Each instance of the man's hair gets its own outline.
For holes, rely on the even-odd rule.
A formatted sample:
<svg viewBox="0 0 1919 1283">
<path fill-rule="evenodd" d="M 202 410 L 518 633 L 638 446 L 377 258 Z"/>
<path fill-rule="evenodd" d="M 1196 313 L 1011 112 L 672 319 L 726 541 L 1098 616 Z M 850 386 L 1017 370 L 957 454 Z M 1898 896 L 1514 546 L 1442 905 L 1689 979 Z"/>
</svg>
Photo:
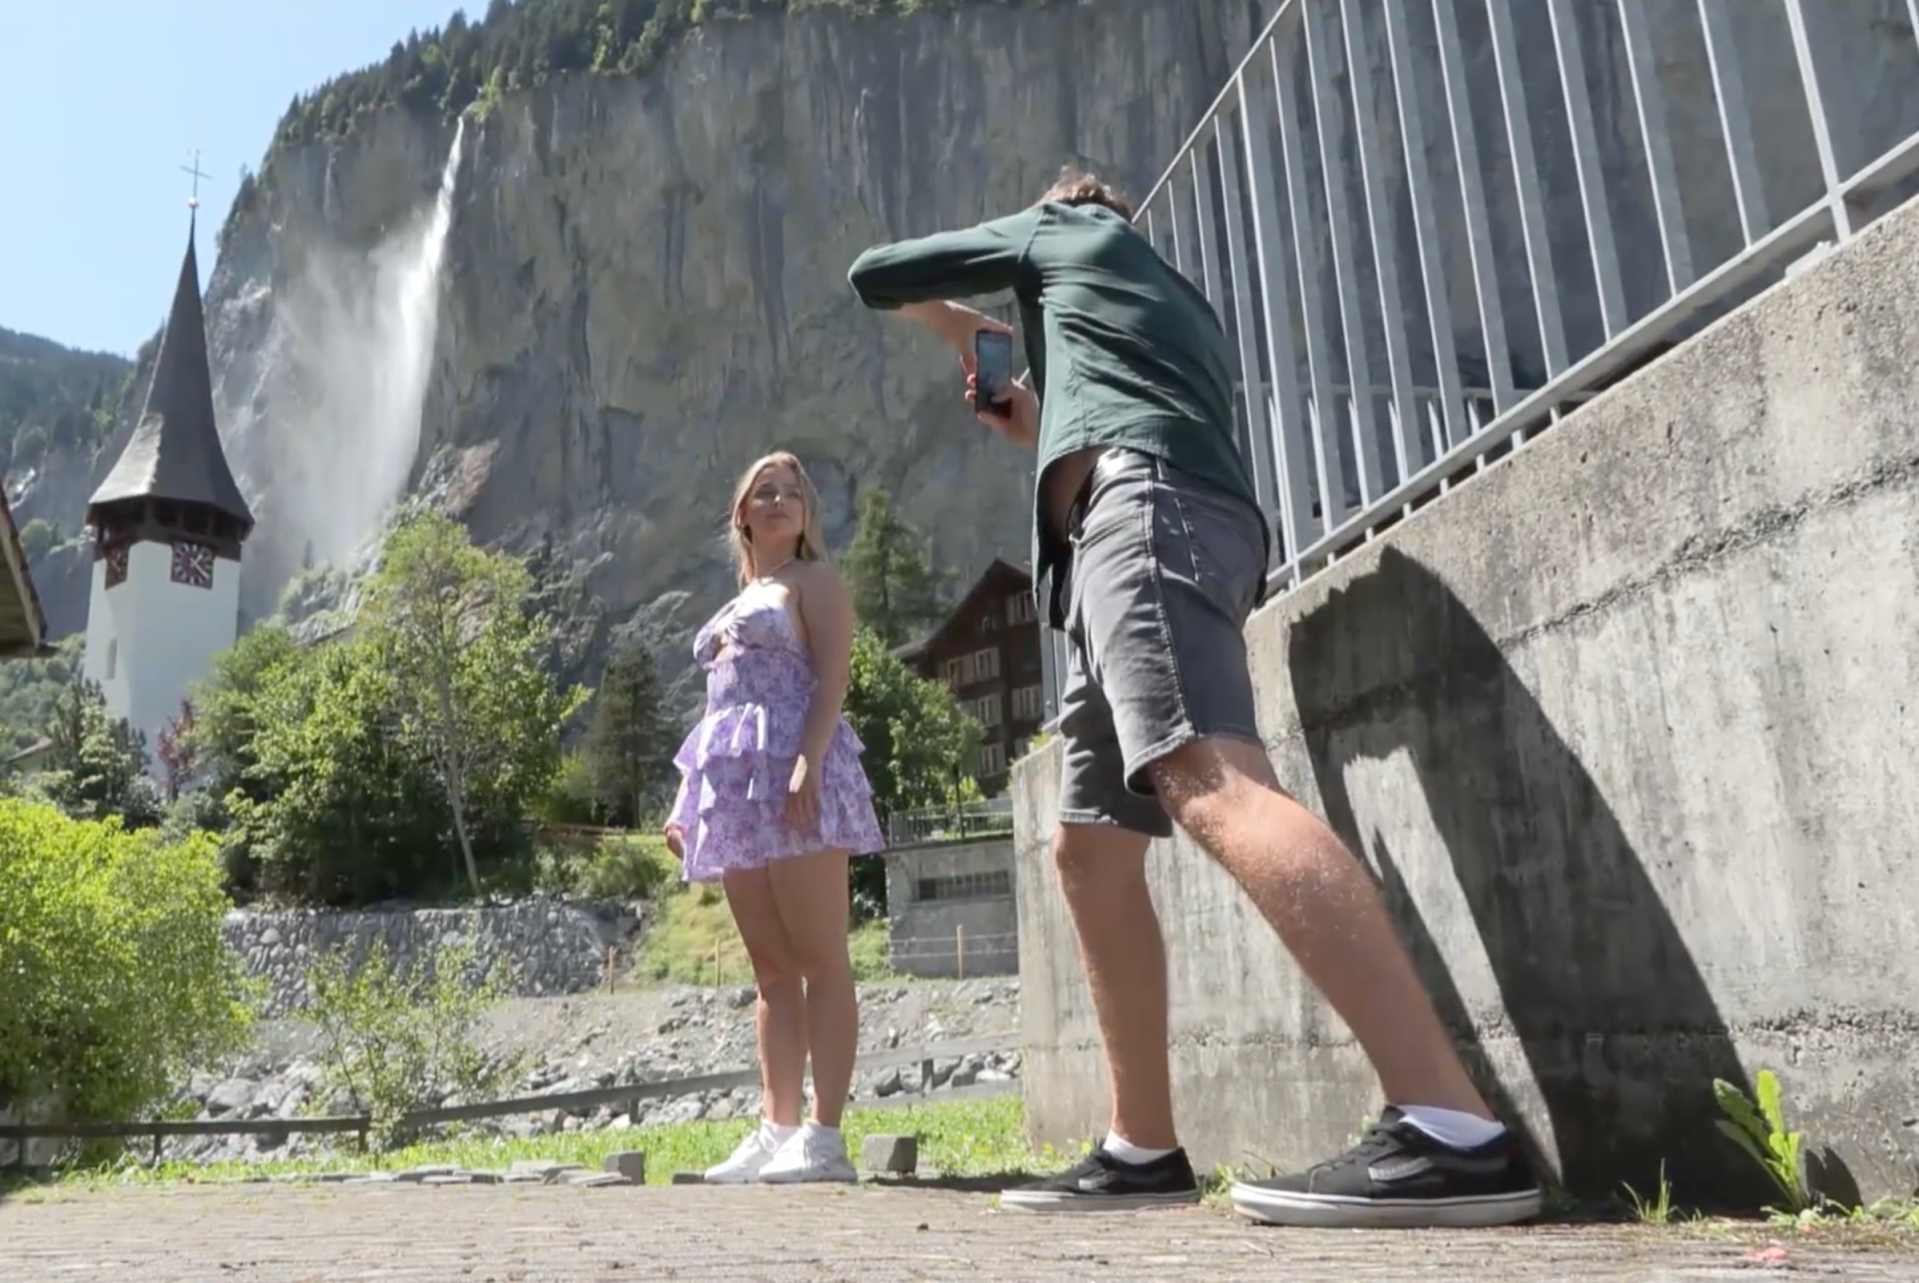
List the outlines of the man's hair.
<svg viewBox="0 0 1919 1283">
<path fill-rule="evenodd" d="M 1134 206 L 1125 196 L 1093 174 L 1068 166 L 1041 198 L 1041 202 L 1051 202 L 1069 206 L 1092 205 L 1103 206 L 1130 220 L 1134 217 Z"/>
</svg>

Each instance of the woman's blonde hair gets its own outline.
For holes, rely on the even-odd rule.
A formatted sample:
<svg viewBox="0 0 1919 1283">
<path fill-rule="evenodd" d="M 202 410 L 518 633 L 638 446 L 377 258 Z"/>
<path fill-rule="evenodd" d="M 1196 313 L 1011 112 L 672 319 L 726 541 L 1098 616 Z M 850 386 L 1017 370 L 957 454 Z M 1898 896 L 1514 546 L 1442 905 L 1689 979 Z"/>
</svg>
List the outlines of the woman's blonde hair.
<svg viewBox="0 0 1919 1283">
<path fill-rule="evenodd" d="M 759 577 L 756 560 L 745 520 L 745 510 L 753 489 L 767 470 L 782 466 L 790 469 L 798 480 L 804 506 L 804 519 L 796 556 L 799 561 L 823 561 L 828 559 L 828 552 L 819 523 L 817 492 L 804 466 L 796 456 L 788 452 L 778 451 L 767 455 L 753 463 L 741 476 L 734 493 L 729 524 L 728 539 L 736 564 L 739 586 L 744 587 Z"/>
</svg>

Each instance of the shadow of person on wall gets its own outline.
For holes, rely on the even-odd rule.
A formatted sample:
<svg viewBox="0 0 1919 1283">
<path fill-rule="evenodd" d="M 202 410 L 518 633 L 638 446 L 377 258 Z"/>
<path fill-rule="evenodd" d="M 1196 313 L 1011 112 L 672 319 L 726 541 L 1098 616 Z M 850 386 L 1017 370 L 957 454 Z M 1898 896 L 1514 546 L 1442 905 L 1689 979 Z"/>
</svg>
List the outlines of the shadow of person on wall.
<svg viewBox="0 0 1919 1283">
<path fill-rule="evenodd" d="M 1650 1195 L 1663 1162 L 1679 1199 L 1704 1206 L 1754 1206 L 1766 1195 L 1758 1169 L 1716 1132 L 1713 1078 L 1751 1090 L 1711 993 L 1649 877 L 1592 777 L 1477 620 L 1439 577 L 1397 548 L 1387 547 L 1377 569 L 1341 589 L 1290 629 L 1290 673 L 1304 734 L 1329 821 L 1359 851 L 1374 850 L 1382 885 L 1445 1019 L 1470 1049 L 1467 1060 L 1506 1119 L 1516 1118 L 1424 920 L 1413 908 L 1401 870 L 1438 858 L 1449 861 L 1490 963 L 1505 1013 L 1544 1101 L 1565 1189 L 1581 1199 L 1618 1195 L 1622 1180 Z M 1349 763 L 1410 753 L 1443 851 L 1384 851 L 1359 825 L 1345 779 Z"/>
</svg>

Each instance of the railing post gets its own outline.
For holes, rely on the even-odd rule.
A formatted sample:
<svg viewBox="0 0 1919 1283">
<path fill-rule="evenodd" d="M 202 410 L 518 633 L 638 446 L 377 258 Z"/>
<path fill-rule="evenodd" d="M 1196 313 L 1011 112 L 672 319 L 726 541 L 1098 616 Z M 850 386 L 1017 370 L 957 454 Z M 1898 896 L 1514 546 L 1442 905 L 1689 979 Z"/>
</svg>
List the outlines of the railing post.
<svg viewBox="0 0 1919 1283">
<path fill-rule="evenodd" d="M 1837 241 L 1844 243 L 1854 234 L 1852 213 L 1845 198 L 1835 140 L 1819 70 L 1819 61 L 1802 0 L 1784 0 L 1823 181 Z"/>
<path fill-rule="evenodd" d="M 1261 96 L 1249 80 L 1250 70 L 1242 69 L 1238 78 L 1239 113 L 1253 232 L 1253 242 L 1272 385 L 1271 433 L 1278 448 L 1276 464 L 1285 544 L 1295 583 L 1305 573 L 1300 554 L 1313 540 L 1307 537 L 1312 508 L 1308 486 L 1311 465 L 1306 448 L 1309 425 L 1299 383 L 1283 240 L 1280 234 L 1268 118 L 1261 114 Z M 1260 395 L 1256 354 L 1253 366 L 1241 372 L 1250 414 L 1252 400 Z M 1223 174 L 1238 193 L 1237 168 L 1223 164 Z M 1250 287 L 1242 290 L 1242 272 L 1235 266 L 1235 293 L 1250 297 Z M 1243 332 L 1253 334 L 1250 315 Z M 1272 86 L 1276 100 L 1281 86 Z M 1222 135 L 1222 160 L 1226 152 Z"/>
<path fill-rule="evenodd" d="M 1438 52 L 1468 234 L 1468 244 L 1479 314 L 1485 361 L 1496 413 L 1505 413 L 1516 401 L 1511 372 L 1511 356 L 1498 277 L 1484 180 L 1456 15 L 1451 0 L 1433 0 Z"/>
<path fill-rule="evenodd" d="M 1745 247 L 1749 247 L 1773 229 L 1753 136 L 1751 115 L 1727 0 L 1698 0 L 1710 71 L 1731 172 L 1735 199 L 1741 221 Z"/>
<path fill-rule="evenodd" d="M 1647 166 L 1669 289 L 1674 295 L 1692 285 L 1695 275 L 1678 173 L 1669 136 L 1665 92 L 1658 73 L 1655 50 L 1642 0 L 1618 0 L 1623 40 Z"/>
</svg>

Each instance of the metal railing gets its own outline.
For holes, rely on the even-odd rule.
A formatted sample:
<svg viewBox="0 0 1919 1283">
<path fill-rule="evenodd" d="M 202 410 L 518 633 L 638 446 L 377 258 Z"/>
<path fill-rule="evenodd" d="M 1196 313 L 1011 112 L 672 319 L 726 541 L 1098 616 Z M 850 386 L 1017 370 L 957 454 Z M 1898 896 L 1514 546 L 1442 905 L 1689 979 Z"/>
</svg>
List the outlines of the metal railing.
<svg viewBox="0 0 1919 1283">
<path fill-rule="evenodd" d="M 1286 0 L 1140 208 L 1135 224 L 1213 303 L 1255 396 L 1239 396 L 1237 434 L 1275 538 L 1274 588 L 1289 589 L 1554 424 L 1569 409 L 1770 285 L 1807 254 L 1844 242 L 1914 191 L 1919 147 L 1919 0 Z M 1055 637 L 1045 657 L 1049 717 L 1056 716 L 1065 653 Z"/>
<path fill-rule="evenodd" d="M 989 836 L 1006 835 L 1012 833 L 1012 801 L 1009 795 L 960 806 L 889 814 L 887 825 L 889 848 L 907 847 L 939 842 L 963 842 Z"/>
<path fill-rule="evenodd" d="M 27 1143 L 34 1140 L 152 1139 L 152 1162 L 159 1164 L 167 1137 L 265 1136 L 282 1143 L 291 1135 L 353 1135 L 363 1153 L 367 1148 L 372 1119 L 366 1115 L 294 1116 L 283 1118 L 154 1119 L 130 1121 L 66 1121 L 0 1124 L 0 1141 L 16 1143 L 13 1166 L 27 1167 Z M 416 1130 L 453 1123 L 480 1121 L 557 1110 L 577 1111 L 615 1105 L 636 1114 L 642 1101 L 758 1086 L 761 1070 L 751 1067 L 699 1075 L 424 1109 L 403 1115 L 401 1128 Z M 988 1082 L 969 1088 L 935 1088 L 933 1062 L 1020 1051 L 1019 1035 L 1008 1033 L 922 1046 L 860 1052 L 857 1063 L 860 1070 L 917 1065 L 920 1071 L 914 1095 L 859 1102 L 863 1108 L 923 1102 L 932 1093 L 944 1100 L 982 1098 L 1019 1090 L 1017 1081 Z"/>
</svg>

